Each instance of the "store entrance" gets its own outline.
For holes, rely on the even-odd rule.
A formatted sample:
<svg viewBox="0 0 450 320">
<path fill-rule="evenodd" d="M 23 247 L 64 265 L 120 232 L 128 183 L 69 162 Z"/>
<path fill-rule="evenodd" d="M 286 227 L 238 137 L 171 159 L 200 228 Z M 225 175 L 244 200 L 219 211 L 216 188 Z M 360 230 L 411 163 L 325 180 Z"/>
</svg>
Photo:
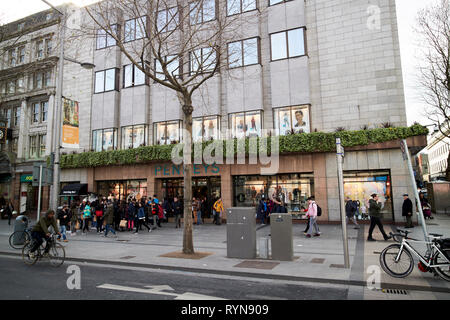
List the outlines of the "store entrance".
<svg viewBox="0 0 450 320">
<path fill-rule="evenodd" d="M 217 199 L 221 196 L 221 177 L 205 177 L 197 178 L 197 177 L 192 179 L 192 193 L 193 197 L 202 199 L 206 202 L 205 206 L 207 209 L 205 214 L 205 218 L 212 218 L 212 206 Z M 173 201 L 173 198 L 176 197 L 182 200 L 184 197 L 184 183 L 182 177 L 177 179 L 162 179 L 162 191 L 163 199 L 166 198 L 170 201 Z"/>
</svg>

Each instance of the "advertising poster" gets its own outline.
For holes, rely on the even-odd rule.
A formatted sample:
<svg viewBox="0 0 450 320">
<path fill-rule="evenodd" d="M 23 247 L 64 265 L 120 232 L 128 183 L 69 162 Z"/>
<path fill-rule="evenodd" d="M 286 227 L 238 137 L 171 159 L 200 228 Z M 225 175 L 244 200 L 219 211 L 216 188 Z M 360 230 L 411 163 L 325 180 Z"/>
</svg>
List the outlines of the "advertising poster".
<svg viewBox="0 0 450 320">
<path fill-rule="evenodd" d="M 79 148 L 79 103 L 65 98 L 63 98 L 63 114 L 64 118 L 63 122 L 62 139 L 62 148 Z"/>
</svg>

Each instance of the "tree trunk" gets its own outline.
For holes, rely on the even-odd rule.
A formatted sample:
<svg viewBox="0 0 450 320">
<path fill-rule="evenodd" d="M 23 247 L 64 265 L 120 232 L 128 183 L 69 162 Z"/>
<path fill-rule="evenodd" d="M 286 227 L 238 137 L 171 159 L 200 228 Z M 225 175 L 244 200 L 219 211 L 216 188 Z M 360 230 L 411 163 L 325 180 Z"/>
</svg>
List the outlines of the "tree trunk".
<svg viewBox="0 0 450 320">
<path fill-rule="evenodd" d="M 194 254 L 193 235 L 192 203 L 192 170 L 191 161 L 192 139 L 191 141 L 192 133 L 192 114 L 193 110 L 191 98 L 185 98 L 184 101 L 183 111 L 184 115 L 184 121 L 183 126 L 185 130 L 183 135 L 189 134 L 189 137 L 183 136 L 184 143 L 183 156 L 183 164 L 184 172 L 183 176 L 184 180 L 184 223 L 183 246 L 183 254 Z"/>
</svg>

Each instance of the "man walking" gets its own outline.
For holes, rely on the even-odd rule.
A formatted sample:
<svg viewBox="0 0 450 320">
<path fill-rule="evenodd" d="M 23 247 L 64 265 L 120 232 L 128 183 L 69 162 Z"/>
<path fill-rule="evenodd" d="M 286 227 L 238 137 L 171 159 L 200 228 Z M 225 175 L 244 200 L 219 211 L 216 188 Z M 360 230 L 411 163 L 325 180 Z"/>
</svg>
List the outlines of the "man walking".
<svg viewBox="0 0 450 320">
<path fill-rule="evenodd" d="M 101 236 L 106 238 L 110 230 L 113 233 L 115 238 L 117 238 L 117 236 L 115 231 L 113 227 L 114 216 L 115 214 L 114 204 L 109 201 L 111 200 L 109 200 L 106 208 L 104 217 L 105 227 L 105 231 L 104 235 Z"/>
<path fill-rule="evenodd" d="M 307 201 L 308 201 L 308 210 L 306 214 L 309 218 L 309 228 L 306 236 L 307 238 L 311 238 L 313 227 L 315 228 L 315 232 L 314 236 L 320 236 L 319 227 L 318 229 L 317 222 L 317 214 L 318 210 L 317 205 L 314 200 L 314 197 L 310 197 Z"/>
<path fill-rule="evenodd" d="M 183 212 L 183 205 L 176 196 L 175 198 L 174 196 L 173 209 L 175 217 L 175 228 L 181 228 L 181 216 Z"/>
<path fill-rule="evenodd" d="M 404 197 L 404 201 L 402 207 L 402 216 L 406 217 L 406 224 L 405 228 L 413 228 L 412 218 L 413 206 L 412 202 L 409 198 L 408 194 L 404 194 L 403 197 Z"/>
<path fill-rule="evenodd" d="M 345 207 L 346 215 L 346 219 L 347 223 L 351 220 L 355 226 L 354 229 L 359 229 L 359 226 L 357 222 L 355 217 L 356 211 L 356 203 L 348 197 L 347 200 L 346 206 Z"/>
<path fill-rule="evenodd" d="M 217 225 L 221 225 L 221 216 L 224 209 L 222 199 L 220 198 L 214 203 L 213 207 L 214 213 L 214 223 Z"/>
<path fill-rule="evenodd" d="M 383 235 L 385 241 L 389 240 L 392 236 L 388 236 L 385 232 L 381 221 L 382 215 L 381 210 L 382 204 L 378 201 L 379 199 L 377 194 L 373 194 L 371 195 L 372 199 L 369 200 L 369 213 L 371 222 L 369 230 L 368 239 L 368 241 L 376 241 L 372 236 L 373 231 L 376 225 L 378 226 L 380 230 Z"/>
</svg>

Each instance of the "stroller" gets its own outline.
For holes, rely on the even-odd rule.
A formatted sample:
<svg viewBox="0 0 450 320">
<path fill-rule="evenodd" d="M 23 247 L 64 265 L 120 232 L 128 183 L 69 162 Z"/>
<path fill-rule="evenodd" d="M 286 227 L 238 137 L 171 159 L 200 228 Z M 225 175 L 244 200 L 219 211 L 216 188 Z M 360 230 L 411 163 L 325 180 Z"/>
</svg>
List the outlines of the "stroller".
<svg viewBox="0 0 450 320">
<path fill-rule="evenodd" d="M 428 203 L 424 202 L 422 206 L 422 208 L 425 219 L 434 219 L 431 215 L 431 207 Z"/>
</svg>

